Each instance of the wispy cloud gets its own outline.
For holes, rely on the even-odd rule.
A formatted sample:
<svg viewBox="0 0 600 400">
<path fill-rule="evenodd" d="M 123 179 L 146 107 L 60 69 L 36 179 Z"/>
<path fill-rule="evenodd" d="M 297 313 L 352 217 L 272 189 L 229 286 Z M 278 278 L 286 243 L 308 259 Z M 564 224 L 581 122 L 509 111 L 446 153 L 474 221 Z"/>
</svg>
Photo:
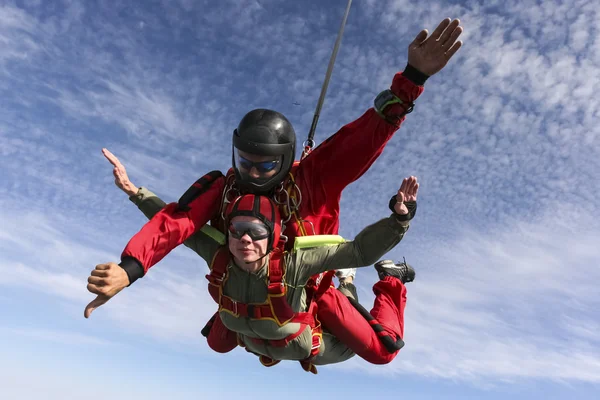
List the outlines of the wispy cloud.
<svg viewBox="0 0 600 400">
<path fill-rule="evenodd" d="M 407 345 L 393 365 L 393 370 L 404 373 L 414 373 L 483 383 L 490 378 L 513 380 L 544 377 L 553 379 L 598 382 L 600 375 L 600 355 L 597 338 L 592 334 L 598 314 L 596 310 L 600 301 L 595 283 L 599 276 L 596 266 L 600 259 L 597 249 L 598 234 L 589 232 L 591 218 L 587 214 L 558 219 L 551 211 L 538 220 L 529 222 L 515 221 L 507 225 L 497 223 L 491 236 L 460 227 L 451 238 L 441 239 L 434 245 L 418 242 L 393 251 L 397 254 L 404 254 L 417 268 L 417 281 L 410 285 L 405 338 Z M 358 272 L 361 280 L 374 278 L 366 269 Z M 419 218 L 413 224 L 418 228 Z"/>
<path fill-rule="evenodd" d="M 480 384 L 510 380 L 600 381 L 600 352 L 597 338 L 599 297 L 597 292 L 600 227 L 595 217 L 599 210 L 600 132 L 599 124 L 600 50 L 599 13 L 594 3 L 582 0 L 524 4 L 518 1 L 457 4 L 380 0 L 354 3 L 317 131 L 318 142 L 361 114 L 406 62 L 406 47 L 422 27 L 432 30 L 442 17 L 458 16 L 465 26 L 464 47 L 440 74 L 430 79 L 413 112 L 370 171 L 343 194 L 341 232 L 347 238 L 387 212 L 387 200 L 405 175 L 416 174 L 422 182 L 418 215 L 405 240 L 390 256 L 406 259 L 417 267 L 417 281 L 409 287 L 405 349 L 391 366 L 375 367 L 357 360 L 336 367 L 391 374 L 413 374 Z M 0 285 L 41 292 L 82 309 L 92 296 L 85 291 L 85 279 L 94 264 L 116 259 L 124 244 L 146 219 L 112 186 L 111 168 L 99 153 L 106 146 L 124 161 L 134 183 L 149 187 L 169 201 L 176 200 L 198 176 L 210 170 L 229 168 L 231 133 L 242 115 L 254 107 L 272 107 L 290 117 L 302 142 L 309 127 L 345 2 L 294 4 L 278 1 L 198 2 L 180 1 L 133 7 L 105 3 L 61 2 L 0 5 L 0 164 L 2 179 L 0 186 Z M 89 324 L 106 317 L 131 335 L 185 343 L 200 351 L 207 350 L 198 332 L 214 308 L 205 290 L 205 264 L 189 250 L 181 248 L 155 267 L 148 276 L 95 313 Z M 376 273 L 366 268 L 357 274 L 361 298 L 368 305 Z"/>
<path fill-rule="evenodd" d="M 51 295 L 81 309 L 81 315 L 86 304 L 95 297 L 86 290 L 86 279 L 95 263 L 118 259 L 118 252 L 110 252 L 98 249 L 98 236 L 82 240 L 88 227 L 80 228 L 82 236 L 71 236 L 78 229 L 72 226 L 61 227 L 59 218 L 29 213 L 16 218 L 4 214 L 1 219 L 7 223 L 0 231 L 0 242 L 2 250 L 0 258 L 0 284 L 15 287 L 25 288 Z M 204 261 L 187 249 L 182 249 L 174 253 L 168 262 L 163 262 L 135 287 L 120 295 L 95 313 L 93 318 L 102 313 L 117 321 L 122 328 L 151 337 L 197 342 L 203 325 L 214 312 L 213 303 L 205 289 L 206 285 L 204 277 L 208 270 Z M 112 242 L 115 248 L 118 242 L 110 240 L 99 247 L 104 248 Z"/>
<path fill-rule="evenodd" d="M 31 339 L 38 341 L 54 342 L 71 346 L 103 346 L 116 345 L 114 343 L 104 339 L 72 332 L 64 332 L 55 330 L 35 329 L 21 329 L 1 328 L 0 331 L 13 335 L 17 335 L 21 338 L 25 337 Z"/>
</svg>

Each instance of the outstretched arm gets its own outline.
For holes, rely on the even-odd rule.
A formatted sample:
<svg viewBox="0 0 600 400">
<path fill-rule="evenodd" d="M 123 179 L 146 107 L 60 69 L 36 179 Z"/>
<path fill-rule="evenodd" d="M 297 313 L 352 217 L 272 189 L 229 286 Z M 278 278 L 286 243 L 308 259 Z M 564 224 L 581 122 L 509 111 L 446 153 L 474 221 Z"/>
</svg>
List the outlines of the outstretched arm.
<svg viewBox="0 0 600 400">
<path fill-rule="evenodd" d="M 167 204 L 155 194 L 145 187 L 138 187 L 131 182 L 129 178 L 125 167 L 115 155 L 107 149 L 103 147 L 102 152 L 106 159 L 110 162 L 113 167 L 113 175 L 115 179 L 115 185 L 125 193 L 129 198 L 144 214 L 149 220 L 167 205 Z"/>
<path fill-rule="evenodd" d="M 158 262 L 173 249 L 183 242 L 194 250 L 208 262 L 212 257 L 210 252 L 220 245 L 209 235 L 201 233 L 200 229 L 219 211 L 224 178 L 220 172 L 213 171 L 195 182 L 187 192 L 187 201 L 169 204 L 163 207 L 164 202 L 154 195 L 157 200 L 151 203 L 153 209 L 143 210 L 150 220 L 129 242 L 122 254 L 120 265 L 112 262 L 97 265 L 88 279 L 88 290 L 98 296 L 86 307 L 84 315 L 87 318 L 95 308 L 99 307 L 126 287 L 145 274 L 149 268 Z M 113 154 L 103 149 L 104 156 L 114 165 L 115 184 L 128 194 L 133 186 L 128 178 L 124 167 Z M 139 195 L 141 191 L 136 191 L 135 197 Z"/>
<path fill-rule="evenodd" d="M 115 178 L 115 185 L 129 196 L 130 201 L 132 201 L 147 218 L 151 219 L 167 205 L 164 201 L 151 191 L 143 186 L 138 188 L 130 181 L 125 167 L 115 155 L 107 149 L 103 147 L 102 153 L 113 166 L 113 174 Z M 205 259 L 212 250 L 212 246 L 205 246 L 204 233 L 198 232 L 183 242 L 183 244 Z"/>
<path fill-rule="evenodd" d="M 362 176 L 380 155 L 387 143 L 404 120 L 407 113 L 423 90 L 423 85 L 428 78 L 443 69 L 448 62 L 461 46 L 462 42 L 456 41 L 462 32 L 458 18 L 452 21 L 448 18 L 441 22 L 430 36 L 426 30 L 421 31 L 408 47 L 408 64 L 404 71 L 396 74 L 390 88 L 393 93 L 402 103 L 394 103 L 384 109 L 381 116 L 374 109 L 370 109 L 356 121 L 346 125 L 311 152 L 301 163 L 301 173 L 311 177 L 311 188 L 324 196 L 339 196 L 344 188 Z"/>
<path fill-rule="evenodd" d="M 103 305 L 130 284 L 129 277 L 123 268 L 116 263 L 111 262 L 103 264 L 99 264 L 92 270 L 88 279 L 87 291 L 97 295 L 86 307 L 84 313 L 85 318 L 88 318 L 95 309 Z M 193 241 L 195 247 L 203 251 L 196 251 L 209 265 L 213 257 L 219 247 L 223 244 L 215 234 L 211 235 L 209 231 L 211 226 L 205 226 L 202 230 L 194 234 L 188 241 Z"/>
<path fill-rule="evenodd" d="M 297 273 L 303 275 L 298 281 L 306 281 L 312 275 L 329 270 L 338 269 L 364 267 L 374 263 L 399 243 L 409 227 L 409 222 L 414 216 L 416 209 L 411 203 L 416 204 L 419 185 L 416 177 L 404 178 L 396 197 L 396 202 L 393 206 L 393 214 L 389 217 L 381 220 L 363 229 L 353 240 L 337 245 L 308 249 L 303 249 L 292 255 L 293 262 L 297 267 Z"/>
</svg>

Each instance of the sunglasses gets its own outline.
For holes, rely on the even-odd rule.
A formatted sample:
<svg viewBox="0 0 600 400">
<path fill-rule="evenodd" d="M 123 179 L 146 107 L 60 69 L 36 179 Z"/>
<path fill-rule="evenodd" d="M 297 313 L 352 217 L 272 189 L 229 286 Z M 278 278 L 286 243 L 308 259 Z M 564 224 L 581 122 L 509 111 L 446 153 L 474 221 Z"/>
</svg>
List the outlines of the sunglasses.
<svg viewBox="0 0 600 400">
<path fill-rule="evenodd" d="M 231 222 L 228 229 L 230 236 L 236 239 L 241 239 L 246 233 L 254 241 L 261 240 L 270 237 L 270 232 L 266 225 L 262 223 L 252 222 Z"/>
<path fill-rule="evenodd" d="M 255 162 L 248 160 L 243 157 L 238 155 L 239 162 L 241 167 L 249 172 L 253 167 L 260 173 L 264 173 L 269 172 L 275 169 L 278 165 L 280 161 L 278 160 L 265 161 Z"/>
</svg>

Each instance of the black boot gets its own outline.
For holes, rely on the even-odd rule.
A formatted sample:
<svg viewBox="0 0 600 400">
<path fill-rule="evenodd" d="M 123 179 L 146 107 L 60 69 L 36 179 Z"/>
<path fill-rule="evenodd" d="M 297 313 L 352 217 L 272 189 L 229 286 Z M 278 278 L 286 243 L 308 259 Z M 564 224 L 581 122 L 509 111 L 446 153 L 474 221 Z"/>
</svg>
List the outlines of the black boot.
<svg viewBox="0 0 600 400">
<path fill-rule="evenodd" d="M 396 264 L 391 260 L 381 260 L 376 263 L 375 267 L 381 280 L 388 276 L 392 276 L 400 279 L 403 284 L 414 281 L 416 275 L 415 271 L 412 266 L 411 266 L 404 261 L 404 262 Z"/>
</svg>

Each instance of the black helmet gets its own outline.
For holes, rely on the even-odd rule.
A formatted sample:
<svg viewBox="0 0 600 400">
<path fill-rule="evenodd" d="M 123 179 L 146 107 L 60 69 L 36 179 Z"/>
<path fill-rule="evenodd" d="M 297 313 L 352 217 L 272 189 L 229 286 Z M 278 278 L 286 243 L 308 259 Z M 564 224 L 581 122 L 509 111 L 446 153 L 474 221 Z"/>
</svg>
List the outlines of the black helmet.
<svg viewBox="0 0 600 400">
<path fill-rule="evenodd" d="M 276 186 L 285 179 L 291 168 L 294 161 L 296 140 L 294 128 L 285 116 L 278 112 L 266 109 L 257 109 L 246 113 L 233 133 L 232 161 L 237 183 L 241 190 L 257 194 L 269 192 Z M 259 173 L 268 174 L 266 177 L 253 177 L 248 173 L 255 168 Z M 255 158 L 250 160 L 239 154 L 240 151 L 250 158 Z M 266 161 L 264 157 L 272 157 Z"/>
</svg>

